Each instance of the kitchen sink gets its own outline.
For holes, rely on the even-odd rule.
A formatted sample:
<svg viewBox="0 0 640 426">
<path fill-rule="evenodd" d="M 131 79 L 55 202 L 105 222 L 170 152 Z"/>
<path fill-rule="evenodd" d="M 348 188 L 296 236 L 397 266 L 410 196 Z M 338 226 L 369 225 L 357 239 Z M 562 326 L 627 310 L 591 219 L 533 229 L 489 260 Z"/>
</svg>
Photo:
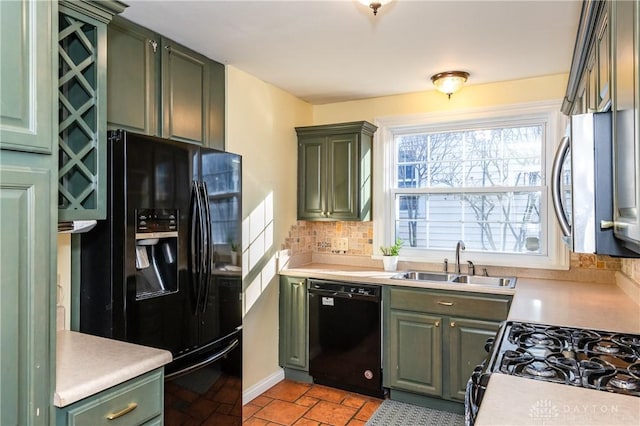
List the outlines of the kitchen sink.
<svg viewBox="0 0 640 426">
<path fill-rule="evenodd" d="M 463 275 L 444 273 L 421 271 L 403 271 L 391 276 L 392 279 L 412 281 L 420 281 L 443 282 L 468 285 L 473 285 L 495 287 L 503 287 L 514 288 L 516 283 L 516 277 L 496 277 L 469 275 Z"/>
<path fill-rule="evenodd" d="M 454 278 L 452 282 L 464 284 L 475 285 L 492 286 L 505 287 L 514 288 L 516 279 L 512 277 L 493 277 L 485 276 L 465 275 L 461 275 Z"/>
<path fill-rule="evenodd" d="M 391 277 L 393 279 L 407 280 L 416 281 L 442 281 L 447 282 L 452 280 L 458 276 L 456 275 L 444 273 L 429 272 L 417 271 L 407 271 L 405 272 L 399 273 Z"/>
</svg>

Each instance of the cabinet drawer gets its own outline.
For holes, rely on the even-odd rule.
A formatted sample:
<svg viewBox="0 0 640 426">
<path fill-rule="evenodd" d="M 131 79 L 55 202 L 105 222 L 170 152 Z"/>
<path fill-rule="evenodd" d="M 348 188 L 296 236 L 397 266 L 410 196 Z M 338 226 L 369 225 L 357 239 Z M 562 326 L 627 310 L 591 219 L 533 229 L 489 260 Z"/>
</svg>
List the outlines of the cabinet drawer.
<svg viewBox="0 0 640 426">
<path fill-rule="evenodd" d="M 392 288 L 390 292 L 390 308 L 396 309 L 466 317 L 504 321 L 507 317 L 510 301 L 509 296 L 487 295 L 471 295 L 467 293 L 462 294 L 455 292 L 421 291 Z"/>
<path fill-rule="evenodd" d="M 162 414 L 163 408 L 163 370 L 159 369 L 109 389 L 64 408 L 58 416 L 58 425 L 86 425 L 97 426 L 102 425 L 119 426 L 140 425 Z M 118 417 L 109 419 L 110 416 L 117 416 L 117 413 L 124 413 Z"/>
</svg>

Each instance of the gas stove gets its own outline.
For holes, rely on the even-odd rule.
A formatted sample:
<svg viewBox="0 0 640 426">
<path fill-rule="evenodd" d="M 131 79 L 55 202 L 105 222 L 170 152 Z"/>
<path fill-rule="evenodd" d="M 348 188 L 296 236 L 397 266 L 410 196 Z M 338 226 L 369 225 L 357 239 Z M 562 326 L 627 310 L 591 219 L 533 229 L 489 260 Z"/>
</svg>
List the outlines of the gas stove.
<svg viewBox="0 0 640 426">
<path fill-rule="evenodd" d="M 490 370 L 495 373 L 501 373 L 526 378 L 628 395 L 640 396 L 640 335 L 544 325 L 531 323 L 507 322 L 503 326 L 495 341 Z"/>
</svg>

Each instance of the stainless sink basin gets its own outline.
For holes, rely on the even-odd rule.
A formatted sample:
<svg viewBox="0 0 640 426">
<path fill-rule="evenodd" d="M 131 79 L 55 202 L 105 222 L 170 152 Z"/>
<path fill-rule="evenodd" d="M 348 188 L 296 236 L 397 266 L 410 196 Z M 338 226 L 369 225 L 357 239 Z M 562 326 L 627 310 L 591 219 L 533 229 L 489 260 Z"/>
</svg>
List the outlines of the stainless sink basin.
<svg viewBox="0 0 640 426">
<path fill-rule="evenodd" d="M 405 271 L 395 274 L 390 278 L 394 279 L 412 281 L 419 281 L 446 282 L 459 284 L 498 287 L 502 287 L 515 288 L 516 277 L 496 277 L 469 275 L 463 275 L 444 273 L 421 271 Z"/>
<path fill-rule="evenodd" d="M 495 277 L 481 276 L 461 275 L 456 277 L 451 281 L 454 282 L 464 284 L 490 286 L 505 287 L 514 288 L 516 280 L 514 277 Z"/>
<path fill-rule="evenodd" d="M 442 281 L 446 282 L 451 281 L 458 275 L 454 275 L 445 273 L 428 272 L 416 271 L 409 271 L 405 272 L 399 273 L 391 277 L 393 279 L 407 280 L 416 281 Z"/>
</svg>

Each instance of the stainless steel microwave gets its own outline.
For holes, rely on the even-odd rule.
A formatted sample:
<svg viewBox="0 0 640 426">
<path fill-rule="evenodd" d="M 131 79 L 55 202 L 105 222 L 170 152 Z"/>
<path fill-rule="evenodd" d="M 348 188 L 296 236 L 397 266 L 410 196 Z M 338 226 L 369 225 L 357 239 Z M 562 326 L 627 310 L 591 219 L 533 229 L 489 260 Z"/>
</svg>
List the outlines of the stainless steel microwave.
<svg viewBox="0 0 640 426">
<path fill-rule="evenodd" d="M 613 171 L 612 148 L 612 125 L 610 112 L 601 112 L 575 115 L 571 116 L 567 134 L 562 140 L 553 161 L 551 188 L 554 208 L 563 235 L 562 239 L 571 251 L 578 253 L 592 253 L 615 256 L 636 257 L 637 255 L 625 248 L 622 242 L 615 237 L 613 231 Z"/>
</svg>

